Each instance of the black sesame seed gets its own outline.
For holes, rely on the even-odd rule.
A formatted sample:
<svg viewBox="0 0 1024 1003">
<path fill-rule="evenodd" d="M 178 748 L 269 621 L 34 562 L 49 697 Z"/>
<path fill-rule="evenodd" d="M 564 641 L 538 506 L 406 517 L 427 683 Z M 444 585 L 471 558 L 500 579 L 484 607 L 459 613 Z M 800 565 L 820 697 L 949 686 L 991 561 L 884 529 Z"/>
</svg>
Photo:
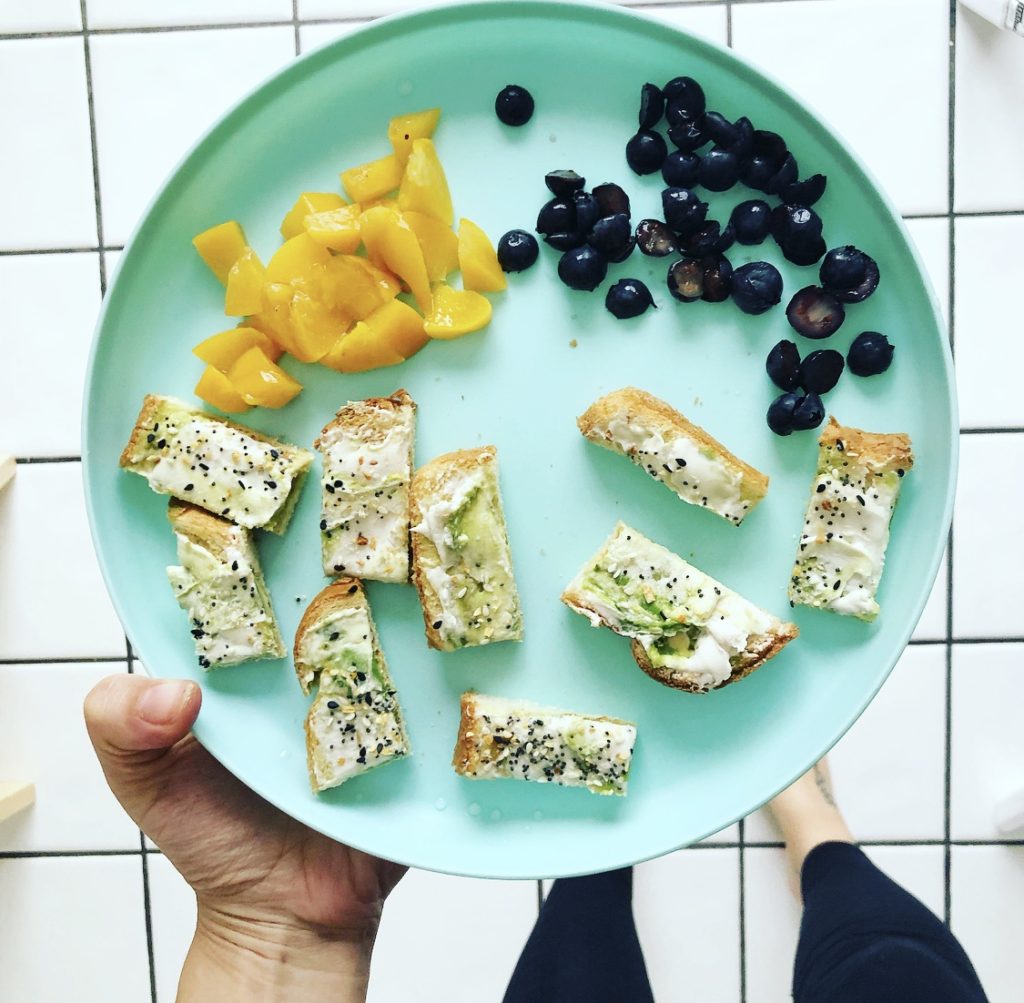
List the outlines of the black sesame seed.
<svg viewBox="0 0 1024 1003">
<path fill-rule="evenodd" d="M 433 621 L 432 628 L 436 630 L 442 626 L 443 621 L 441 620 Z"/>
<path fill-rule="evenodd" d="M 184 491 L 191 491 L 195 488 L 193 483 L 189 483 L 184 486 Z"/>
</svg>

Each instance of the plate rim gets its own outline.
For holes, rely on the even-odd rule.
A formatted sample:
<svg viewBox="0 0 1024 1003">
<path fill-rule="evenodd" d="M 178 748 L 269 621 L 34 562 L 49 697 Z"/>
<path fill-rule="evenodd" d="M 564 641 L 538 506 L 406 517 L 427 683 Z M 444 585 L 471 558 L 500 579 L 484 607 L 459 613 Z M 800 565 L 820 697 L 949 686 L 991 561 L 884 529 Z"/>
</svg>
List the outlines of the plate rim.
<svg viewBox="0 0 1024 1003">
<path fill-rule="evenodd" d="M 939 337 L 941 367 L 949 415 L 947 463 L 949 467 L 939 531 L 927 564 L 927 585 L 904 627 L 893 658 L 861 701 L 846 714 L 846 721 L 825 749 L 769 794 L 708 833 L 649 853 L 622 852 L 601 864 L 538 873 L 537 868 L 515 866 L 515 860 L 496 861 L 484 874 L 480 868 L 437 865 L 401 855 L 390 858 L 398 863 L 456 876 L 517 880 L 574 876 L 643 862 L 698 843 L 748 816 L 785 788 L 836 745 L 869 706 L 906 649 L 934 586 L 951 527 L 958 477 L 960 434 L 957 390 L 947 326 L 926 267 L 898 208 L 853 146 L 813 104 L 757 64 L 728 47 L 655 18 L 642 9 L 614 6 L 589 0 L 451 0 L 374 19 L 345 35 L 299 56 L 258 83 L 211 124 L 174 164 L 147 204 L 124 245 L 117 273 L 105 292 L 92 335 L 85 376 L 81 418 L 81 474 L 91 541 L 107 592 L 133 650 L 139 651 L 127 624 L 99 535 L 91 445 L 97 422 L 91 417 L 98 356 L 108 313 L 116 301 L 125 266 L 144 244 L 161 206 L 202 157 L 208 145 L 230 134 L 236 120 L 249 116 L 261 101 L 273 97 L 268 91 L 344 58 L 347 53 L 385 42 L 421 24 L 506 15 L 510 17 L 589 18 L 618 28 L 628 24 L 681 39 L 686 46 L 703 50 L 733 71 L 750 75 L 764 83 L 813 129 L 824 132 L 868 182 L 890 222 L 899 230 L 925 292 Z M 376 856 L 375 848 L 347 835 L 343 839 L 282 806 L 279 798 L 242 769 L 208 747 L 201 715 L 192 733 L 229 772 L 278 810 L 331 839 Z M 150 675 L 149 664 L 135 659 Z"/>
</svg>

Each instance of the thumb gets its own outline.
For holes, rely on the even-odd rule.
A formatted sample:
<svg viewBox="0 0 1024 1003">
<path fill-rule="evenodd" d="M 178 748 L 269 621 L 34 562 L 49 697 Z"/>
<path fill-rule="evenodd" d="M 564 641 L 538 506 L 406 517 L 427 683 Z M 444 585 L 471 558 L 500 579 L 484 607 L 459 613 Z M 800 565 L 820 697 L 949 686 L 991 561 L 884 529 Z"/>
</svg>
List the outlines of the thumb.
<svg viewBox="0 0 1024 1003">
<path fill-rule="evenodd" d="M 155 797 L 153 782 L 160 769 L 160 761 L 171 748 L 188 733 L 198 714 L 201 702 L 201 691 L 194 682 L 183 680 L 153 680 L 139 675 L 119 674 L 102 679 L 87 695 L 84 706 L 86 727 L 109 785 L 115 795 L 132 817 L 138 820 Z"/>
</svg>

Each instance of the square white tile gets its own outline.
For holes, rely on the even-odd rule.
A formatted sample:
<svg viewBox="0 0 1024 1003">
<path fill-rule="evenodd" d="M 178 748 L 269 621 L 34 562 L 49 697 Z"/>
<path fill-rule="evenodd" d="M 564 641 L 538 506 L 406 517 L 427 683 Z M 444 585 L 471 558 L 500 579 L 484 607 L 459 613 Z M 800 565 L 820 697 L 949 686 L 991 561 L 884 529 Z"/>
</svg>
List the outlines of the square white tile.
<svg viewBox="0 0 1024 1003">
<path fill-rule="evenodd" d="M 1024 234 L 1024 216 L 992 216 L 976 218 L 959 218 L 955 221 L 956 255 L 955 343 L 961 423 L 963 427 L 1024 426 L 1024 397 L 1020 394 L 1018 374 L 1024 365 L 1024 343 L 1018 335 L 1019 327 L 1002 306 L 1007 292 L 1007 283 L 1019 258 Z M 1024 63 L 1024 42 L 1020 43 L 1022 59 Z M 1019 178 L 1024 186 L 1024 173 Z"/>
<path fill-rule="evenodd" d="M 0 41 L 0 93 L 18 97 L 0 102 L 0 134 L 16 138 L 0 161 L 0 249 L 28 249 L 95 246 L 97 241 L 91 151 L 83 40 L 74 37 Z"/>
<path fill-rule="evenodd" d="M 366 24 L 366 21 L 346 21 L 320 24 L 304 25 L 300 26 L 300 51 L 304 54 L 347 35 Z"/>
<path fill-rule="evenodd" d="M 7 33 L 78 30 L 82 29 L 80 0 L 33 0 L 33 3 L 6 3 L 0 11 L 0 32 Z"/>
<path fill-rule="evenodd" d="M 87 734 L 81 710 L 86 694 L 102 677 L 127 670 L 123 663 L 0 666 L 0 704 L 6 708 L 4 725 L 0 730 L 0 777 L 34 782 L 37 797 L 34 806 L 0 824 L 0 851 L 134 850 L 139 848 L 139 831 L 109 790 Z"/>
<path fill-rule="evenodd" d="M 913 633 L 913 640 L 928 640 L 945 639 L 947 631 L 947 590 L 948 559 L 946 551 L 944 551 L 933 587 L 919 621 Z"/>
<path fill-rule="evenodd" d="M 70 1000 L 86 1003 L 139 1003 L 150 998 L 141 868 L 139 856 L 0 859 L 0 916 L 4 917 L 3 936 L 0 940 L 0 999 L 14 1003 L 53 1003 Z"/>
<path fill-rule="evenodd" d="M 922 259 L 940 307 L 943 318 L 948 326 L 950 272 L 949 274 L 949 236 L 950 224 L 947 218 L 918 218 L 905 221 L 914 243 Z"/>
<path fill-rule="evenodd" d="M 534 881 L 505 882 L 452 877 L 413 869 L 401 881 L 386 903 L 371 966 L 368 1003 L 383 1003 L 424 998 L 424 993 L 439 993 L 447 1003 L 476 1003 L 481 1000 L 500 1000 L 537 916 L 537 889 Z"/>
<path fill-rule="evenodd" d="M 1006 530 L 1014 522 L 992 500 L 1014 499 L 1019 491 L 1024 460 L 1024 433 L 962 435 L 956 508 L 954 515 L 954 558 L 953 625 L 955 637 L 989 637 L 1018 636 L 1023 633 L 1020 602 L 1021 588 L 1021 569 L 1024 565 L 1024 538 L 1017 532 Z"/>
<path fill-rule="evenodd" d="M 662 1003 L 734 1003 L 740 996 L 739 922 L 739 851 L 735 849 L 683 850 L 637 866 L 634 871 L 634 915 L 655 999 Z"/>
<path fill-rule="evenodd" d="M 669 7 L 652 7 L 646 10 L 641 5 L 637 8 L 654 18 L 671 26 L 715 42 L 723 46 L 727 45 L 727 22 L 725 5 L 713 4 L 673 8 Z"/>
<path fill-rule="evenodd" d="M 958 4 L 957 9 L 955 135 L 955 206 L 958 211 L 981 211 L 1024 208 L 1024 188 L 1020 167 L 1024 159 L 1024 131 L 1021 127 L 1020 95 L 1024 89 L 1024 62 L 1021 38 L 1000 29 Z"/>
<path fill-rule="evenodd" d="M 290 26 L 95 36 L 92 41 L 93 77 L 105 236 L 108 243 L 122 244 L 173 167 L 214 121 L 254 87 L 294 57 L 294 31 Z"/>
<path fill-rule="evenodd" d="M 933 0 L 835 0 L 815 3 L 742 3 L 732 7 L 733 46 L 739 53 L 754 60 L 819 111 L 824 121 L 835 127 L 871 169 L 902 212 L 945 212 L 948 198 L 948 7 Z"/>
<path fill-rule="evenodd" d="M 156 0 L 88 0 L 89 27 L 93 29 L 186 25 L 253 23 L 272 21 L 290 21 L 292 17 L 292 0 L 175 0 L 170 4 Z"/>
<path fill-rule="evenodd" d="M 87 524 L 79 462 L 19 464 L 14 482 L 0 495 L 0 637 L 0 658 L 13 660 L 73 657 L 108 657 L 116 659 L 125 657 L 124 635 L 100 575 Z"/>
<path fill-rule="evenodd" d="M 157 1003 L 174 1003 L 181 969 L 193 937 L 196 923 L 196 898 L 188 884 L 162 854 L 148 854 L 147 859 L 151 911 Z"/>
<path fill-rule="evenodd" d="M 1024 953 L 1020 950 L 1024 937 L 1024 912 L 1018 906 L 1024 898 L 1024 847 L 953 847 L 951 863 L 951 927 L 970 957 L 991 1003 L 1018 1003 L 1024 983 Z"/>
<path fill-rule="evenodd" d="M 747 1003 L 776 1003 L 790 998 L 793 962 L 798 940 L 801 908 L 789 889 L 787 867 L 784 852 L 778 849 L 747 849 L 745 853 L 745 890 Z M 940 917 L 943 911 L 944 891 L 944 852 L 942 846 L 872 847 L 864 850 L 872 861 Z"/>
<path fill-rule="evenodd" d="M 98 254 L 92 253 L 68 253 L 48 255 L 0 256 L 0 288 L 18 292 L 7 298 L 4 322 L 5 365 L 8 376 L 4 392 L 0 397 L 0 427 L 3 431 L 3 448 L 19 456 L 67 456 L 81 453 L 80 424 L 83 382 L 92 334 L 100 302 Z"/>
<path fill-rule="evenodd" d="M 875 699 L 829 755 L 835 795 L 855 837 L 866 840 L 942 839 L 944 832 L 945 654 L 944 645 L 909 646 Z M 762 809 L 747 819 L 745 838 L 752 842 L 776 842 L 780 837 Z"/>
<path fill-rule="evenodd" d="M 1024 732 L 1021 728 L 1021 709 L 1024 705 L 1024 644 L 956 645 L 953 650 L 953 687 L 951 811 L 951 834 L 953 839 L 984 840 L 1003 838 L 995 826 L 993 811 L 998 802 L 1024 788 Z"/>
</svg>

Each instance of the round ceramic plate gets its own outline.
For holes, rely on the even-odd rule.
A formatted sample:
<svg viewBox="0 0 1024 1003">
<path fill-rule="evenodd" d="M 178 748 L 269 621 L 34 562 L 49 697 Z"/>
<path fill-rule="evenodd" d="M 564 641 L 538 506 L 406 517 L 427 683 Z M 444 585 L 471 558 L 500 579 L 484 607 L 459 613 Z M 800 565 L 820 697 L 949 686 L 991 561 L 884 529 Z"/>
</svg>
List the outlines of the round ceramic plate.
<svg viewBox="0 0 1024 1003">
<path fill-rule="evenodd" d="M 196 678 L 205 690 L 197 737 L 236 775 L 280 809 L 333 837 L 388 858 L 449 873 L 516 878 L 589 872 L 635 862 L 700 839 L 752 810 L 796 777 L 837 740 L 870 701 L 906 644 L 935 576 L 950 515 L 956 443 L 950 360 L 936 304 L 898 216 L 851 152 L 799 100 L 724 50 L 623 10 L 556 2 L 504 2 L 445 7 L 378 22 L 290 65 L 228 114 L 183 162 L 153 204 L 125 254 L 99 325 L 88 381 L 83 454 L 91 524 L 106 581 L 137 653 L 153 676 Z M 682 694 L 660 686 L 636 668 L 624 639 L 590 626 L 558 601 L 564 586 L 621 518 L 757 603 L 787 617 L 786 587 L 817 456 L 816 432 L 776 438 L 763 418 L 773 394 L 762 365 L 770 345 L 791 334 L 782 306 L 753 318 L 726 304 L 678 304 L 665 291 L 666 260 L 634 256 L 610 274 L 646 279 L 660 307 L 634 322 L 614 321 L 599 294 L 573 293 L 558 282 L 552 249 L 494 298 L 494 320 L 485 332 L 431 346 L 402 366 L 350 377 L 285 360 L 306 389 L 282 411 L 253 410 L 242 421 L 306 447 L 342 402 L 407 388 L 418 403 L 417 460 L 489 442 L 498 447 L 503 496 L 525 615 L 525 641 L 443 654 L 428 649 L 413 587 L 371 583 L 368 592 L 408 722 L 414 754 L 318 797 L 308 787 L 302 727 L 306 706 L 288 659 L 202 673 L 163 569 L 176 559 L 164 498 L 116 463 L 146 392 L 191 397 L 201 367 L 190 347 L 231 323 L 222 313 L 222 290 L 190 246 L 192 235 L 225 219 L 238 219 L 265 261 L 279 244 L 278 224 L 301 190 L 337 190 L 339 170 L 386 154 L 389 116 L 434 105 L 444 109 L 436 139 L 459 214 L 473 218 L 495 239 L 511 227 L 532 227 L 550 169 L 573 168 L 595 183 L 618 180 L 632 197 L 634 221 L 660 213 L 660 177 L 637 178 L 624 163 L 624 144 L 635 130 L 639 85 L 685 73 L 702 81 L 711 107 L 785 135 L 805 174 L 821 171 L 830 179 L 820 209 L 830 246 L 854 242 L 877 258 L 883 278 L 877 295 L 855 308 L 829 345 L 845 351 L 856 332 L 882 329 L 897 346 L 894 366 L 878 379 L 845 376 L 826 404 L 843 424 L 911 434 L 918 463 L 903 485 L 875 624 L 802 608 L 792 612 L 802 636 L 749 679 L 709 695 Z M 604 798 L 550 785 L 462 780 L 450 768 L 462 691 L 470 689 L 636 721 L 639 732 L 628 798 Z M 631 383 L 666 399 L 771 478 L 769 496 L 739 528 L 682 502 L 624 459 L 584 442 L 573 420 L 596 396 Z M 307 602 L 321 589 L 318 474 L 307 485 L 286 536 L 260 535 L 259 547 L 283 633 L 290 639 Z M 504 128 L 493 114 L 494 95 L 510 80 L 529 86 L 537 112 L 525 129 Z M 770 242 L 729 252 L 734 265 L 764 257 L 781 265 L 788 294 L 816 281 L 816 271 L 787 265 Z M 751 193 L 741 187 L 710 199 L 718 219 Z"/>
</svg>

